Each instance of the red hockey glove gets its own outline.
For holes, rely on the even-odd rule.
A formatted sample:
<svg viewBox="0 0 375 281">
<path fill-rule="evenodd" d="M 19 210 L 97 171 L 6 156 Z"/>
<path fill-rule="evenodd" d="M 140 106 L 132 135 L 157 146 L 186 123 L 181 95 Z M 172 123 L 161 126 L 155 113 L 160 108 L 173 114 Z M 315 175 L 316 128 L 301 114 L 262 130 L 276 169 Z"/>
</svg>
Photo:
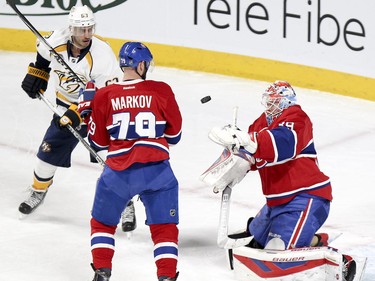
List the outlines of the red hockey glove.
<svg viewBox="0 0 375 281">
<path fill-rule="evenodd" d="M 80 89 L 79 98 L 78 97 L 79 102 L 78 107 L 78 111 L 86 124 L 88 124 L 89 119 L 92 111 L 91 104 L 91 102 L 93 99 L 97 89 L 95 86 L 94 81 L 89 81 L 86 85 L 85 89 Z"/>
</svg>

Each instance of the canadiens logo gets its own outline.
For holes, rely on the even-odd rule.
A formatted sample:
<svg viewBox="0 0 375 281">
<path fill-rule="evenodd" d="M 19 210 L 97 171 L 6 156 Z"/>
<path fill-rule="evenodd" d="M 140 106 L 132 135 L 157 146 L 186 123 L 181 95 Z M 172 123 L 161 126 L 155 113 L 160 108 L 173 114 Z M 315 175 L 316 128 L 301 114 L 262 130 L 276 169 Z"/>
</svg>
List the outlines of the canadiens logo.
<svg viewBox="0 0 375 281">
<path fill-rule="evenodd" d="M 48 143 L 44 141 L 41 146 L 41 150 L 44 152 L 50 152 L 51 150 L 51 145 Z"/>
</svg>

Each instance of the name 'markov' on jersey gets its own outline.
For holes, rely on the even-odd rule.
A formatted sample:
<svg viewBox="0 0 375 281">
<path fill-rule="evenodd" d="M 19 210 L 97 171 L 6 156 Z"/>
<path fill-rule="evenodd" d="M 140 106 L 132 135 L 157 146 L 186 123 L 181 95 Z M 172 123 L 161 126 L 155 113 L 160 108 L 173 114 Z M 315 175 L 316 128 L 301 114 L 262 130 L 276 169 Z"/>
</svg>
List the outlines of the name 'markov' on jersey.
<svg viewBox="0 0 375 281">
<path fill-rule="evenodd" d="M 135 95 L 131 96 L 124 96 L 118 97 L 111 99 L 111 102 L 113 110 L 120 110 L 126 108 L 150 108 L 151 106 L 152 96 L 142 95 Z"/>
</svg>

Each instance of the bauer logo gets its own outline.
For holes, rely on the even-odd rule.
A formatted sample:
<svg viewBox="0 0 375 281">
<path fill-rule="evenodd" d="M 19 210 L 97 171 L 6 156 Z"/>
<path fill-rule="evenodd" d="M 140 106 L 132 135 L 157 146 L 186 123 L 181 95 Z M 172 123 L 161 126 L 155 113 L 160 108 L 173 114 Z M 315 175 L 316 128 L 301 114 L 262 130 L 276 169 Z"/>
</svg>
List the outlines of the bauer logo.
<svg viewBox="0 0 375 281">
<path fill-rule="evenodd" d="M 51 16 L 55 15 L 57 16 L 62 15 L 69 14 L 70 9 L 74 6 L 80 6 L 87 5 L 94 13 L 103 10 L 112 8 L 120 5 L 126 2 L 128 0 L 114 0 L 102 1 L 98 4 L 99 1 L 91 0 L 80 0 L 82 1 L 74 0 L 67 1 L 51 0 L 42 0 L 44 1 L 32 0 L 22 1 L 18 0 L 14 0 L 13 3 L 19 7 L 23 11 L 25 16 Z M 4 13 L 0 13 L 0 15 L 16 15 L 14 14 Z"/>
</svg>

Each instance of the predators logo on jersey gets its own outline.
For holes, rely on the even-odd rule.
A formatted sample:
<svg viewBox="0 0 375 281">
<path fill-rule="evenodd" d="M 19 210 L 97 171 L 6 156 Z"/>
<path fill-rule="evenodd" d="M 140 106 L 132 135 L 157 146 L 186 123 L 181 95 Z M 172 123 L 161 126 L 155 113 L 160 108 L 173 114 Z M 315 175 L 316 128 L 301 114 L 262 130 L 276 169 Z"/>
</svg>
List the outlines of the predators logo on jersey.
<svg viewBox="0 0 375 281">
<path fill-rule="evenodd" d="M 81 85 L 77 79 L 76 80 L 76 76 L 69 73 L 63 71 L 55 70 L 54 72 L 57 74 L 59 83 L 59 87 L 61 87 L 68 94 L 77 93 Z M 80 80 L 86 83 L 87 81 L 85 77 L 79 74 L 77 74 Z"/>
</svg>

